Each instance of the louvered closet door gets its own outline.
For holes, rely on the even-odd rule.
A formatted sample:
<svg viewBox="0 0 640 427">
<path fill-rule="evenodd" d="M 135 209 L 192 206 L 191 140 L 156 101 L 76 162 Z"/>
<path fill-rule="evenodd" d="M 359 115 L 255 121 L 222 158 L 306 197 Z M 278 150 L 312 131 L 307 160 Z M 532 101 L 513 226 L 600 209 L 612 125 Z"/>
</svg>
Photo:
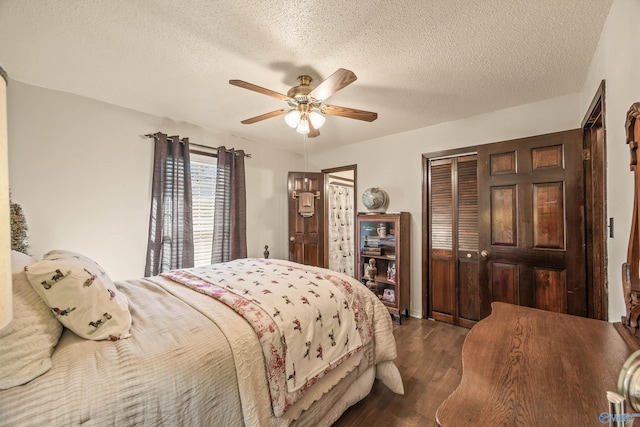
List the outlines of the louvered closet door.
<svg viewBox="0 0 640 427">
<path fill-rule="evenodd" d="M 429 162 L 429 230 L 430 236 L 429 261 L 429 296 L 431 316 L 435 319 L 455 324 L 470 326 L 480 318 L 480 292 L 478 284 L 478 229 L 477 174 L 477 163 L 475 154 L 461 157 L 435 160 Z"/>
<path fill-rule="evenodd" d="M 430 189 L 429 194 L 430 218 L 429 222 L 430 228 L 430 239 L 429 282 L 431 311 L 433 319 L 454 323 L 455 301 L 455 269 L 453 253 L 453 220 L 454 216 L 453 197 L 453 159 L 448 159 L 430 161 L 429 176 Z"/>
<path fill-rule="evenodd" d="M 481 292 L 479 287 L 478 232 L 478 185 L 477 162 L 476 155 L 457 158 L 457 184 L 456 189 L 457 203 L 458 269 L 457 273 L 458 319 L 457 324 L 470 327 L 481 318 Z"/>
</svg>

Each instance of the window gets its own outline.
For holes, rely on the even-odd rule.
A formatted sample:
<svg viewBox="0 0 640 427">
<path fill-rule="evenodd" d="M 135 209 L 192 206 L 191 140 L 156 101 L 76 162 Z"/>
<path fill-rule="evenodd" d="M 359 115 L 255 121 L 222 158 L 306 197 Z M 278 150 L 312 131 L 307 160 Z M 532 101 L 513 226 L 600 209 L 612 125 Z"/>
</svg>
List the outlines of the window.
<svg viewBox="0 0 640 427">
<path fill-rule="evenodd" d="M 194 244 L 194 266 L 210 265 L 212 247 L 215 201 L 216 176 L 217 166 L 217 159 L 214 155 L 206 153 L 191 151 L 190 156 L 192 195 L 193 236 Z"/>
</svg>

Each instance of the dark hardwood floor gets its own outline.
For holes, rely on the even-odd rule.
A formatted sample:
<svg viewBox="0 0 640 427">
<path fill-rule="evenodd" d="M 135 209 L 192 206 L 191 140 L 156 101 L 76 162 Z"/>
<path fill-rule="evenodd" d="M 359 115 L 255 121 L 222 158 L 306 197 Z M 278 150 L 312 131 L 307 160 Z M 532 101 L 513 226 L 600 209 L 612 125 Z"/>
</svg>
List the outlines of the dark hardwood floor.
<svg viewBox="0 0 640 427">
<path fill-rule="evenodd" d="M 403 318 L 401 326 L 395 326 L 394 331 L 398 349 L 398 357 L 395 361 L 403 379 L 405 392 L 404 396 L 395 395 L 376 379 L 370 395 L 346 411 L 338 421 L 334 423 L 334 427 L 371 426 L 415 426 L 428 427 L 435 426 L 435 414 L 438 407 L 457 386 L 460 380 L 462 371 L 461 352 L 462 346 L 469 329 L 431 320 L 411 318 Z"/>
</svg>

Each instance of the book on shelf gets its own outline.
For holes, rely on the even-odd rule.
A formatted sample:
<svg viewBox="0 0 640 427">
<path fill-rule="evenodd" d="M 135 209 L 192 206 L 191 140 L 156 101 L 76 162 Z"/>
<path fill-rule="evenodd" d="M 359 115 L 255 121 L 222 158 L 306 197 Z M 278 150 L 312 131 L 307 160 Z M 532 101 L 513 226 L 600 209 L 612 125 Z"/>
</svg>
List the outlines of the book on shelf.
<svg viewBox="0 0 640 427">
<path fill-rule="evenodd" d="M 365 236 L 365 246 L 372 247 L 376 247 L 380 246 L 380 239 L 379 237 L 369 236 Z"/>
<path fill-rule="evenodd" d="M 379 247 L 364 246 L 362 249 L 362 254 L 364 255 L 377 256 L 381 256 L 383 252 L 383 248 Z"/>
<path fill-rule="evenodd" d="M 370 242 L 377 241 L 395 241 L 395 235 L 388 235 L 383 237 L 381 236 L 376 235 L 372 235 L 370 236 L 364 236 L 365 240 Z"/>
</svg>

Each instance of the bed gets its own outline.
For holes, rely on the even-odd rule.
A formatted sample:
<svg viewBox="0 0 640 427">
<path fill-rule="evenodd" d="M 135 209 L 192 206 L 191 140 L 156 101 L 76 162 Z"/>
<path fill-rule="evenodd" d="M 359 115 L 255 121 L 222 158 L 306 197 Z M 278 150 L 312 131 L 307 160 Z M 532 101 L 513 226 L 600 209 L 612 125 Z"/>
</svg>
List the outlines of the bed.
<svg viewBox="0 0 640 427">
<path fill-rule="evenodd" d="M 403 394 L 402 380 L 395 365 L 396 349 L 391 318 L 383 304 L 358 281 L 330 271 L 281 260 L 247 259 L 213 266 L 209 270 L 188 269 L 148 278 L 116 282 L 113 290 L 126 299 L 131 327 L 119 336 L 110 332 L 106 339 L 87 339 L 69 329 L 54 326 L 49 317 L 59 320 L 76 309 L 47 305 L 38 295 L 48 284 L 53 290 L 60 285 L 31 277 L 35 260 L 14 252 L 13 266 L 14 304 L 14 331 L 2 331 L 0 343 L 5 361 L 15 352 L 26 352 L 9 361 L 30 359 L 39 353 L 34 379 L 0 390 L 0 425 L 198 425 L 253 426 L 330 425 L 349 407 L 366 396 L 377 377 L 393 392 Z M 277 286 L 302 287 L 308 298 L 290 296 L 304 308 L 320 300 L 321 290 L 329 289 L 332 283 L 341 288 L 341 293 L 331 292 L 345 308 L 354 312 L 355 333 L 350 329 L 351 344 L 344 344 L 346 352 L 331 356 L 329 352 L 349 339 L 324 345 L 328 366 L 310 369 L 303 375 L 302 361 L 291 369 L 284 359 L 295 353 L 306 353 L 296 343 L 297 335 L 289 336 L 279 354 L 273 341 L 266 346 L 268 329 L 280 324 L 270 319 L 257 331 L 247 318 L 247 311 L 251 311 L 238 295 L 246 292 L 252 298 L 277 292 Z M 95 288 L 103 271 L 94 275 L 90 274 L 80 289 Z M 337 328 L 335 316 L 325 314 L 324 324 Z M 27 342 L 38 334 L 46 335 L 45 344 Z M 35 306 L 39 309 L 38 316 L 20 319 Z M 315 342 L 305 360 L 319 355 Z M 322 334 L 323 339 L 334 339 L 334 330 Z M 50 325 L 49 330 L 41 326 L 39 316 Z M 322 309 L 313 307 L 317 322 Z M 264 287 L 266 282 L 271 282 L 273 292 Z M 302 335 L 301 330 L 293 329 L 291 333 Z M 107 288 L 112 301 L 115 292 Z M 67 272 L 61 267 L 59 278 Z M 339 323 L 346 322 L 344 313 Z M 268 275 L 272 270 L 277 278 Z"/>
</svg>

